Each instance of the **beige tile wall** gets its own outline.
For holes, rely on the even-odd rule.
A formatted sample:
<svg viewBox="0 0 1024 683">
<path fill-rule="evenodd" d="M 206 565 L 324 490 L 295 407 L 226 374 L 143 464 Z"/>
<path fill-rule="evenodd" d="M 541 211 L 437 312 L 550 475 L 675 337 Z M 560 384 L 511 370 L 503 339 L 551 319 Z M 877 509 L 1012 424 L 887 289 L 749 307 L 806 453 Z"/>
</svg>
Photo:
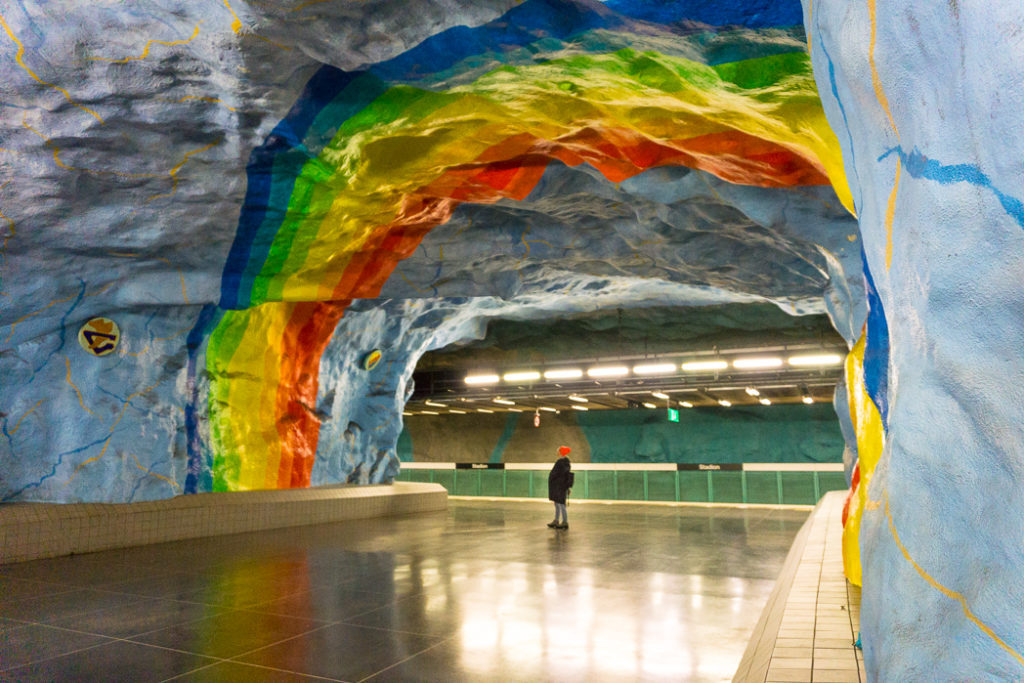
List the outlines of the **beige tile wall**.
<svg viewBox="0 0 1024 683">
<path fill-rule="evenodd" d="M 391 485 L 321 487 L 306 489 L 197 494 L 156 501 L 128 504 L 67 504 L 19 503 L 0 506 L 0 563 L 14 562 L 192 538 L 374 517 L 442 510 L 447 508 L 447 491 L 438 484 L 396 482 Z"/>
</svg>

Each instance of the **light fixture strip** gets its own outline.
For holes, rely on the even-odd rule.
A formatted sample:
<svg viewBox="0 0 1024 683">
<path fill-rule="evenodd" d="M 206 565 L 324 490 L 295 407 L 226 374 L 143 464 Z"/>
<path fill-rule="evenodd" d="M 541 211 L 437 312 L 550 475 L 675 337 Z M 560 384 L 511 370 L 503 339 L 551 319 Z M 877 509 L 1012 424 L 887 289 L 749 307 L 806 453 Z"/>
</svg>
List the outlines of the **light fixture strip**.
<svg viewBox="0 0 1024 683">
<path fill-rule="evenodd" d="M 535 371 L 517 371 L 504 374 L 502 379 L 507 382 L 517 382 L 534 381 L 540 379 L 541 376 L 539 372 Z"/>
<path fill-rule="evenodd" d="M 621 377 L 629 374 L 629 368 L 625 366 L 600 366 L 587 369 L 587 375 L 590 377 Z"/>
<path fill-rule="evenodd" d="M 487 375 L 470 375 L 465 377 L 465 383 L 472 385 L 481 385 L 498 383 L 501 379 L 495 374 L 489 374 Z"/>
</svg>

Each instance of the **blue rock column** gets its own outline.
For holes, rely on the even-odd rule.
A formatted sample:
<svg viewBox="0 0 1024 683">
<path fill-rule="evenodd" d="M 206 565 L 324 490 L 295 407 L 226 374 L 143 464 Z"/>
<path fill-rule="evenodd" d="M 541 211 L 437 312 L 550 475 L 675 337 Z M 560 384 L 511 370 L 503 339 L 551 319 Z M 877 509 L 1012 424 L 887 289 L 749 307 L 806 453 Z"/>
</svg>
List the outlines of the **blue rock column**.
<svg viewBox="0 0 1024 683">
<path fill-rule="evenodd" d="M 859 217 L 866 263 L 878 291 L 889 333 L 887 388 L 877 399 L 887 405 L 885 449 L 872 481 L 860 536 L 864 586 L 861 623 L 868 680 L 1024 680 L 1024 297 L 1024 4 L 971 1 L 822 3 L 803 0 L 816 78 L 830 121 L 840 141 Z"/>
</svg>

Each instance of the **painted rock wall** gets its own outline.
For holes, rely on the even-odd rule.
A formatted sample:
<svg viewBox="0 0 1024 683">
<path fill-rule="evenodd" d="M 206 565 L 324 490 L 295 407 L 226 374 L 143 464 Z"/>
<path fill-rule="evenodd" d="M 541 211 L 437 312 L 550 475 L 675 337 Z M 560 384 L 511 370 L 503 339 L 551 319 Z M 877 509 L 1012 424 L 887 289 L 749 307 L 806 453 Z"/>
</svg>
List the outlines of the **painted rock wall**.
<svg viewBox="0 0 1024 683">
<path fill-rule="evenodd" d="M 870 680 L 1020 680 L 1024 675 L 1024 390 L 1024 176 L 1020 106 L 1024 99 L 1024 11 L 1018 3 L 805 3 L 816 76 L 828 116 L 840 142 L 860 222 L 871 296 L 866 341 L 851 366 L 857 415 L 866 431 L 858 438 L 880 456 L 864 486 L 859 535 L 864 588 L 862 619 L 864 654 Z"/>
<path fill-rule="evenodd" d="M 417 358 L 427 350 L 482 336 L 488 319 L 546 318 L 603 308 L 771 302 L 794 314 L 827 312 L 852 343 L 864 314 L 857 236 L 841 156 L 816 92 L 797 4 L 703 7 L 643 0 L 403 3 L 189 3 L 167 0 L 145 6 L 28 2 L 1 9 L 0 210 L 4 222 L 0 367 L 0 499 L 121 502 L 203 491 L 305 486 L 336 481 L 379 482 L 394 477 L 401 410 Z M 105 356 L 92 355 L 75 342 L 84 323 L 99 316 L 119 325 L 118 347 Z M 110 342 L 102 319 L 88 332 L 96 350 Z M 362 361 L 373 348 L 384 352 L 380 365 L 364 371 Z"/>
</svg>

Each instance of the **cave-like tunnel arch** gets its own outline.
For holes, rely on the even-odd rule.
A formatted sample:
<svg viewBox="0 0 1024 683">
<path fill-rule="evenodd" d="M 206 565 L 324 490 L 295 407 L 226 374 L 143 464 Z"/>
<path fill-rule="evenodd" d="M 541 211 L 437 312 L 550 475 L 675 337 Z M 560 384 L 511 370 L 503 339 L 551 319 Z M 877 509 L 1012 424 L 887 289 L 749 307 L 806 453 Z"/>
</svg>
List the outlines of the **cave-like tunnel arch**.
<svg viewBox="0 0 1024 683">
<path fill-rule="evenodd" d="M 397 471 L 396 445 L 415 361 L 426 351 L 482 335 L 490 319 L 540 319 L 613 308 L 768 302 L 794 314 L 826 313 L 849 346 L 846 400 L 859 461 L 844 545 L 848 574 L 865 585 L 865 649 L 869 672 L 880 678 L 1019 678 L 1024 659 L 1021 486 L 1024 482 L 1020 292 L 1024 241 L 1020 158 L 1021 8 L 956 2 L 942 7 L 634 0 L 488 0 L 473 3 L 307 2 L 289 6 L 227 0 L 202 7 L 170 1 L 171 10 L 23 3 L 0 10 L 6 91 L 0 98 L 0 226 L 2 233 L 0 384 L 0 500 L 137 502 L 202 491 L 289 487 L 344 481 L 387 482 Z M 360 365 L 373 348 L 384 352 L 374 372 Z M 894 644 L 905 634 L 918 648 Z"/>
</svg>

